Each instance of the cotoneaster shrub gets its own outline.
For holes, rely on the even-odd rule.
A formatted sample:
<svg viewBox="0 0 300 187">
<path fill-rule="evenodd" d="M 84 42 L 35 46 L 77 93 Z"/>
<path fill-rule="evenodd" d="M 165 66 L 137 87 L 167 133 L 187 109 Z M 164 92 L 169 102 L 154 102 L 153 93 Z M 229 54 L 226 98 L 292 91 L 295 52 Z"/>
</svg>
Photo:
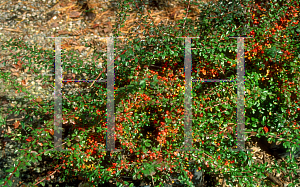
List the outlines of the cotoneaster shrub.
<svg viewBox="0 0 300 187">
<path fill-rule="evenodd" d="M 283 132 L 282 140 L 289 136 L 289 141 L 285 141 L 285 146 L 294 146 L 293 142 L 299 135 L 299 130 L 293 126 L 299 119 L 299 97 L 296 93 L 298 76 L 295 69 L 299 66 L 299 45 L 294 43 L 299 33 L 299 27 L 296 15 L 300 4 L 294 1 L 289 3 L 275 2 L 263 3 L 252 1 L 229 3 L 221 0 L 215 5 L 205 5 L 197 20 L 179 20 L 176 26 L 154 26 L 146 23 L 144 15 L 140 17 L 146 38 L 144 43 L 132 37 L 124 48 L 115 56 L 116 124 L 116 147 L 124 152 L 104 152 L 99 149 L 105 149 L 106 111 L 106 86 L 102 83 L 95 84 L 89 93 L 74 95 L 64 95 L 63 105 L 64 125 L 74 125 L 74 129 L 70 130 L 71 138 L 65 141 L 64 147 L 71 152 L 44 151 L 53 147 L 53 123 L 50 119 L 45 124 L 45 128 L 36 128 L 29 123 L 22 123 L 16 134 L 23 130 L 22 136 L 16 138 L 25 148 L 19 151 L 25 156 L 20 157 L 18 167 L 10 169 L 7 176 L 3 181 L 9 181 L 11 174 L 17 175 L 22 167 L 42 160 L 42 156 L 54 158 L 51 171 L 54 171 L 65 181 L 73 175 L 84 176 L 95 184 L 114 179 L 118 181 L 118 185 L 123 185 L 127 182 L 122 180 L 122 175 L 152 181 L 157 187 L 171 178 L 177 178 L 183 183 L 191 185 L 192 174 L 187 170 L 193 167 L 207 172 L 224 174 L 227 183 L 233 185 L 237 183 L 251 186 L 264 183 L 266 166 L 255 163 L 250 152 L 233 152 L 228 149 L 235 147 L 236 109 L 236 85 L 232 83 L 209 83 L 193 82 L 193 146 L 203 152 L 176 152 L 183 146 L 184 120 L 184 49 L 183 40 L 175 37 L 202 36 L 192 41 L 192 54 L 193 64 L 192 79 L 234 79 L 236 74 L 236 39 L 229 39 L 230 36 L 252 36 L 253 38 L 245 40 L 245 120 L 246 133 L 251 132 L 257 136 L 265 136 L 273 141 Z M 33 110 L 34 114 L 47 115 L 53 120 L 53 103 L 33 104 L 33 108 L 43 108 L 40 110 Z M 266 170 L 285 169 L 293 173 L 297 167 L 295 160 L 287 158 L 288 165 L 274 166 Z M 127 4 L 132 1 L 123 1 L 119 6 L 120 25 L 125 17 Z M 75 52 L 63 53 L 62 62 L 67 58 L 76 61 Z M 82 71 L 78 70 L 81 62 L 69 68 L 79 72 L 93 73 L 89 67 Z M 47 54 L 54 60 L 52 51 Z M 293 185 L 300 181 L 295 180 L 289 185 Z M 193 166 L 188 166 L 189 161 L 193 161 Z M 70 67 L 63 63 L 63 69 Z M 118 26 L 114 33 L 118 36 Z M 155 34 L 156 38 L 147 37 Z M 15 133 L 8 136 L 14 137 Z"/>
</svg>

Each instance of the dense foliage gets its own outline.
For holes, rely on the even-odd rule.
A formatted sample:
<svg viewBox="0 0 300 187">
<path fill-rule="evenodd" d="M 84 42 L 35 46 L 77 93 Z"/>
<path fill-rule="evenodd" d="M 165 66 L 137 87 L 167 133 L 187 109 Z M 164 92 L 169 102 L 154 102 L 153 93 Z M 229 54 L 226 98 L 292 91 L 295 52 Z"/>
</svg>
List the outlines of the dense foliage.
<svg viewBox="0 0 300 187">
<path fill-rule="evenodd" d="M 138 7 L 143 34 L 145 41 L 131 35 L 126 46 L 120 49 L 115 48 L 116 148 L 123 150 L 119 152 L 99 151 L 106 148 L 106 83 L 95 83 L 89 92 L 82 94 L 64 95 L 63 104 L 64 126 L 77 126 L 69 130 L 70 135 L 66 140 L 64 145 L 70 152 L 44 151 L 53 148 L 53 102 L 32 103 L 33 108 L 28 110 L 28 114 L 32 112 L 36 115 L 45 116 L 44 128 L 36 128 L 34 124 L 21 122 L 16 134 L 22 133 L 21 137 L 15 137 L 23 146 L 17 169 L 13 168 L 7 171 L 7 178 L 1 181 L 9 181 L 11 174 L 18 176 L 21 168 L 32 163 L 42 161 L 42 157 L 50 157 L 54 159 L 53 168 L 64 179 L 73 174 L 85 176 L 94 184 L 101 183 L 110 179 L 116 179 L 119 186 L 127 183 L 121 179 L 124 175 L 139 179 L 146 179 L 158 186 L 177 177 L 181 182 L 192 186 L 190 169 L 198 169 L 207 172 L 224 174 L 228 184 L 243 184 L 250 186 L 264 183 L 266 164 L 258 164 L 253 158 L 253 153 L 244 151 L 236 152 L 229 150 L 235 146 L 236 112 L 236 94 L 237 82 L 192 82 L 193 123 L 193 146 L 202 151 L 175 151 L 182 148 L 184 137 L 184 48 L 184 39 L 175 37 L 200 37 L 192 40 L 192 79 L 236 79 L 236 63 L 237 39 L 229 38 L 235 36 L 252 36 L 245 41 L 245 125 L 248 139 L 251 134 L 258 137 L 265 136 L 270 141 L 284 141 L 284 146 L 295 149 L 300 130 L 296 125 L 299 120 L 299 75 L 296 70 L 299 66 L 300 51 L 299 38 L 300 28 L 298 23 L 299 2 L 273 1 L 260 2 L 251 0 L 229 2 L 221 0 L 216 4 L 197 4 L 202 11 L 196 20 L 187 19 L 179 20 L 176 26 L 168 25 L 155 26 L 147 21 L 150 15 L 142 15 L 143 6 L 129 6 L 132 0 L 127 0 L 119 3 L 117 26 L 121 26 L 126 18 L 126 12 L 130 8 Z M 72 66 L 63 62 L 63 69 L 70 69 L 77 74 L 85 73 L 98 75 L 101 71 L 93 67 L 82 67 L 82 61 L 77 62 L 76 52 L 63 52 L 62 61 L 73 61 Z M 297 166 L 295 158 L 287 158 L 283 165 L 274 164 L 266 170 L 281 169 L 286 170 L 288 175 L 296 172 Z M 33 55 L 43 55 L 44 64 L 49 66 L 54 59 L 52 51 L 33 51 Z M 22 43 L 9 41 L 2 49 L 6 51 L 9 46 L 24 47 Z M 115 37 L 119 36 L 120 27 L 116 27 L 113 33 Z M 297 178 L 290 186 L 300 183 Z M 0 75 L 8 80 L 9 74 Z M 22 110 L 16 106 L 14 113 Z M 101 52 L 94 56 L 104 56 Z M 29 122 L 33 115 L 28 115 Z M 6 136 L 14 137 L 15 133 Z M 69 120 L 74 120 L 73 125 Z M 49 76 L 42 79 L 47 80 Z M 104 74 L 100 77 L 105 78 Z"/>
</svg>

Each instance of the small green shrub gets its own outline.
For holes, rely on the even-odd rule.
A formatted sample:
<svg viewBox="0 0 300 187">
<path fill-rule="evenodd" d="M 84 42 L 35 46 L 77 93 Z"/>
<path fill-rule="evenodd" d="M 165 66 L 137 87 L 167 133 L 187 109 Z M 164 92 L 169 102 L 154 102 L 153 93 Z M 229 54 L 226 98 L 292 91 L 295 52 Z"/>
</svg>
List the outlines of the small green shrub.
<svg viewBox="0 0 300 187">
<path fill-rule="evenodd" d="M 129 36 L 128 44 L 120 50 L 115 49 L 116 131 L 116 147 L 123 152 L 104 152 L 106 141 L 106 88 L 105 84 L 94 84 L 89 93 L 74 95 L 66 95 L 63 104 L 64 122 L 73 118 L 76 127 L 70 130 L 70 137 L 65 140 L 64 145 L 70 152 L 49 151 L 53 146 L 53 123 L 50 119 L 44 124 L 44 128 L 34 128 L 33 124 L 21 122 L 21 129 L 16 129 L 16 133 L 22 133 L 21 137 L 15 138 L 24 146 L 18 167 L 8 170 L 6 179 L 1 179 L 2 184 L 8 182 L 12 174 L 19 175 L 20 169 L 32 163 L 42 161 L 41 155 L 53 158 L 52 168 L 65 180 L 73 175 L 84 176 L 94 183 L 102 183 L 111 179 L 117 180 L 119 186 L 128 182 L 120 180 L 125 176 L 148 180 L 157 187 L 175 176 L 183 183 L 192 186 L 190 169 L 200 169 L 208 173 L 224 174 L 228 185 L 243 184 L 247 186 L 270 185 L 265 180 L 267 172 L 274 170 L 286 170 L 289 177 L 298 167 L 295 159 L 288 159 L 284 162 L 270 166 L 257 163 L 253 158 L 253 153 L 244 151 L 234 152 L 229 149 L 235 147 L 236 111 L 236 82 L 222 82 L 218 83 L 192 82 L 193 112 L 193 146 L 202 151 L 181 152 L 175 151 L 183 148 L 184 129 L 184 39 L 175 37 L 201 36 L 192 40 L 192 68 L 192 79 L 234 79 L 236 75 L 236 64 L 237 40 L 228 37 L 239 36 L 253 36 L 245 40 L 245 133 L 255 133 L 257 137 L 264 136 L 271 141 L 284 141 L 286 147 L 296 148 L 296 140 L 299 136 L 299 130 L 293 126 L 299 119 L 299 97 L 296 93 L 299 76 L 296 71 L 299 66 L 299 44 L 295 43 L 300 31 L 295 11 L 300 9 L 296 1 L 285 3 L 281 1 L 265 3 L 247 0 L 242 3 L 220 0 L 216 5 L 210 4 L 205 5 L 194 2 L 202 11 L 197 20 L 185 19 L 177 21 L 177 27 L 167 25 L 154 27 L 152 23 L 147 22 L 148 15 L 140 15 L 141 26 L 145 37 L 144 43 L 134 36 Z M 134 1 L 128 0 L 119 3 L 118 22 L 114 31 L 116 37 L 120 36 L 119 32 L 126 17 L 126 11 Z M 63 63 L 63 69 L 69 68 L 77 74 L 85 73 L 98 75 L 100 71 L 87 67 L 82 67 L 82 60 L 71 66 Z M 52 120 L 53 102 L 45 103 L 40 108 L 38 103 L 32 103 L 34 115 L 48 115 Z M 76 52 L 64 53 L 61 60 L 77 61 Z M 51 66 L 54 52 L 47 51 L 48 58 L 43 57 L 46 66 Z M 21 43 L 9 41 L 4 51 L 10 46 L 21 47 Z M 288 185 L 300 183 L 298 178 Z M 8 79 L 10 74 L 2 74 L 1 77 Z M 16 106 L 14 113 L 21 110 Z M 104 56 L 101 52 L 96 55 Z M 189 166 L 190 161 L 193 165 Z"/>
</svg>

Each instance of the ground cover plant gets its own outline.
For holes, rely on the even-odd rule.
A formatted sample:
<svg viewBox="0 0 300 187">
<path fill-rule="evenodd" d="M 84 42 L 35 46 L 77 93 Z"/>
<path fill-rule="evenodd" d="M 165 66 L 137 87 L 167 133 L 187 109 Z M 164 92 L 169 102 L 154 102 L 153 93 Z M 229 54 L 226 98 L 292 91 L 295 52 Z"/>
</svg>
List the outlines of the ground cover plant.
<svg viewBox="0 0 300 187">
<path fill-rule="evenodd" d="M 234 2 L 220 1 L 215 5 L 211 4 L 201 7 L 202 12 L 196 20 L 186 19 L 178 21 L 177 26 L 160 25 L 156 26 L 143 20 L 148 16 L 142 14 L 142 6 L 135 6 L 135 1 L 122 1 L 119 5 L 119 26 L 113 31 L 117 37 L 129 7 L 141 12 L 140 17 L 143 36 L 147 36 L 144 42 L 132 34 L 127 44 L 115 52 L 116 146 L 121 152 L 100 151 L 106 147 L 106 85 L 94 83 L 89 93 L 64 94 L 63 107 L 63 127 L 68 128 L 69 137 L 65 136 L 64 147 L 70 152 L 60 152 L 49 150 L 53 148 L 53 102 L 36 102 L 38 98 L 29 97 L 27 101 L 32 101 L 32 109 L 27 109 L 29 123 L 17 122 L 14 134 L 6 134 L 22 144 L 21 156 L 15 167 L 7 170 L 7 177 L 1 180 L 2 184 L 9 185 L 11 176 L 20 174 L 21 169 L 48 157 L 52 158 L 51 168 L 43 181 L 38 180 L 30 184 L 44 184 L 45 180 L 51 180 L 51 176 L 61 176 L 63 180 L 68 180 L 69 176 L 76 175 L 84 176 L 95 185 L 111 179 L 116 180 L 118 186 L 131 185 L 121 178 L 127 176 L 148 181 L 154 186 L 159 186 L 176 178 L 183 184 L 192 185 L 193 176 L 189 169 L 197 169 L 205 172 L 222 174 L 228 185 L 239 184 L 243 186 L 271 185 L 272 180 L 265 180 L 273 170 L 285 172 L 290 179 L 289 186 L 299 185 L 299 179 L 294 179 L 297 175 L 298 163 L 295 158 L 288 158 L 280 163 L 275 160 L 275 164 L 271 166 L 254 159 L 252 152 L 233 152 L 228 149 L 235 147 L 236 113 L 236 82 L 221 82 L 217 83 L 199 82 L 192 82 L 193 122 L 193 146 L 203 151 L 195 152 L 175 151 L 183 147 L 184 133 L 184 39 L 175 37 L 198 36 L 201 32 L 201 38 L 192 39 L 192 79 L 232 79 L 236 77 L 237 40 L 229 37 L 236 36 L 253 36 L 245 40 L 245 123 L 247 138 L 265 136 L 270 141 L 284 142 L 283 146 L 296 150 L 299 137 L 299 94 L 297 94 L 299 79 L 297 72 L 299 65 L 299 34 L 300 30 L 298 22 L 299 3 L 295 1 L 286 2 L 280 1 L 273 1 L 260 2 L 251 0 L 243 2 Z M 75 51 L 63 51 L 62 61 L 67 60 L 75 61 L 72 65 L 63 63 L 63 69 L 70 69 L 77 74 L 85 73 L 99 75 L 105 79 L 105 74 L 92 67 L 81 68 L 81 63 Z M 42 65 L 53 66 L 53 51 L 40 51 L 33 49 L 32 55 L 41 55 Z M 10 47 L 25 47 L 23 43 L 18 41 L 9 41 L 6 46 L 2 46 L 2 50 L 6 50 Z M 31 123 L 34 114 L 42 116 L 43 128 Z M 31 71 L 29 56 L 20 58 L 16 57 L 16 64 L 28 60 L 29 71 Z M 26 92 L 22 85 L 15 84 L 19 91 Z M 10 75 L 2 72 L 1 76 L 7 80 Z M 17 106 L 11 111 L 17 113 L 22 109 Z M 46 81 L 50 77 L 38 77 Z M 187 7 L 193 2 L 186 1 Z M 102 52 L 94 56 L 103 56 Z M 187 14 L 191 11 L 187 8 Z"/>
</svg>

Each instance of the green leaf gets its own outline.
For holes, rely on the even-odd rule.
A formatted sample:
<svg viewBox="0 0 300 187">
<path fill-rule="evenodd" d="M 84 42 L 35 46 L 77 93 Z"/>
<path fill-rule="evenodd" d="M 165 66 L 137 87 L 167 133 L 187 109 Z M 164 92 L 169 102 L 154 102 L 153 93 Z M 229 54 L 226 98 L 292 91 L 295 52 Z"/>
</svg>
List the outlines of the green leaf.
<svg viewBox="0 0 300 187">
<path fill-rule="evenodd" d="M 37 157 L 39 161 L 43 161 L 42 160 L 41 156 L 39 156 Z"/>
<path fill-rule="evenodd" d="M 153 78 L 153 79 L 156 83 L 157 79 L 157 75 L 154 75 Z"/>
<path fill-rule="evenodd" d="M 18 169 L 14 174 L 17 178 L 18 178 L 20 174 Z"/>
<path fill-rule="evenodd" d="M 31 166 L 31 163 L 29 162 L 25 162 L 26 165 Z"/>
<path fill-rule="evenodd" d="M 145 80 L 141 80 L 143 81 L 140 81 L 140 85 L 142 89 L 143 87 L 143 90 L 146 86 L 146 84 Z"/>
<path fill-rule="evenodd" d="M 284 142 L 283 145 L 285 148 L 289 148 L 290 146 L 290 142 Z"/>
<path fill-rule="evenodd" d="M 9 186 L 12 186 L 12 181 L 10 180 L 6 181 L 8 182 Z"/>
<path fill-rule="evenodd" d="M 149 175 L 150 173 L 151 172 L 147 169 L 143 170 L 142 169 L 142 173 L 146 174 L 144 175 Z"/>
<path fill-rule="evenodd" d="M 4 172 L 12 173 L 14 170 L 14 168 L 11 168 L 7 170 Z"/>
<path fill-rule="evenodd" d="M 150 147 L 152 145 L 150 143 L 146 142 L 145 145 L 146 147 Z"/>
</svg>

